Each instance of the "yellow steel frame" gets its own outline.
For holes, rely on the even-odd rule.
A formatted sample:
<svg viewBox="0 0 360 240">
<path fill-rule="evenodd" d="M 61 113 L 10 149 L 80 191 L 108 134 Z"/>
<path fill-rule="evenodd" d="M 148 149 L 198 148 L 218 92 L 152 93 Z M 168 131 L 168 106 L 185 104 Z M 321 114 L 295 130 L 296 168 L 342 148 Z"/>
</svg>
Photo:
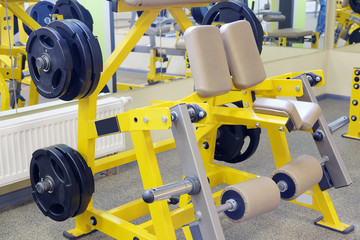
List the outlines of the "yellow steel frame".
<svg viewBox="0 0 360 240">
<path fill-rule="evenodd" d="M 339 42 L 340 36 L 344 36 L 344 31 L 348 32 L 345 34 L 349 34 L 357 28 L 360 27 L 360 14 L 353 12 L 353 11 L 349 5 L 343 8 L 341 6 L 336 9 L 336 21 L 337 21 L 335 29 L 335 36 L 334 47 L 336 47 Z M 347 39 L 345 45 L 349 45 L 349 39 Z"/>
<path fill-rule="evenodd" d="M 209 178 L 211 187 L 224 183 L 233 184 L 255 178 L 256 175 L 215 164 L 213 158 L 215 149 L 216 135 L 217 128 L 223 124 L 245 125 L 251 128 L 259 127 L 267 129 L 277 168 L 288 163 L 291 159 L 285 135 L 287 118 L 257 114 L 252 111 L 252 91 L 258 96 L 274 97 L 279 96 L 302 96 L 303 92 L 301 80 L 287 80 L 302 73 L 292 73 L 267 79 L 262 83 L 250 89 L 240 91 L 234 87 L 229 93 L 211 98 L 202 98 L 195 93 L 179 101 L 168 102 L 154 101 L 151 106 L 122 113 L 115 115 L 120 125 L 121 132 L 130 131 L 134 149 L 100 159 L 95 162 L 95 140 L 98 136 L 95 128 L 96 116 L 96 100 L 98 94 L 139 40 L 162 9 L 168 9 L 183 31 L 192 24 L 181 8 L 189 6 L 165 6 L 161 8 L 131 8 L 120 1 L 118 7 L 124 11 L 135 10 L 144 10 L 142 15 L 105 63 L 98 87 L 91 96 L 79 100 L 78 139 L 78 150 L 83 156 L 94 173 L 137 160 L 143 184 L 145 189 L 157 187 L 163 185 L 156 157 L 156 153 L 167 151 L 176 147 L 174 140 L 170 139 L 155 143 L 151 140 L 150 130 L 171 129 L 170 107 L 183 103 L 195 103 L 208 113 L 206 117 L 197 123 L 196 136 L 206 171 Z M 91 201 L 86 211 L 82 214 L 76 217 L 76 227 L 67 232 L 76 237 L 98 230 L 117 239 L 175 239 L 175 230 L 194 220 L 194 211 L 192 205 L 188 203 L 188 196 L 181 197 L 178 209 L 170 211 L 165 200 L 156 202 L 148 205 L 139 199 L 107 211 L 100 210 L 94 208 Z M 307 192 L 312 196 L 313 204 L 309 205 L 294 201 L 297 204 L 320 211 L 324 217 L 322 224 L 326 227 L 341 231 L 350 226 L 340 222 L 329 197 L 327 191 L 320 191 L 316 185 L 311 192 Z M 150 213 L 152 219 L 139 225 L 135 225 L 129 222 Z M 242 100 L 245 108 L 226 108 L 218 106 Z M 220 192 L 215 192 L 213 196 L 216 204 L 219 204 Z M 91 216 L 97 219 L 97 225 L 92 225 L 90 221 Z M 209 149 L 202 148 L 204 141 L 209 142 Z M 191 238 L 189 231 L 186 227 L 184 231 L 187 237 Z M 313 72 L 323 77 L 322 70 Z M 149 119 L 146 123 L 141 121 L 145 116 Z M 324 80 L 319 85 L 324 85 Z"/>
<path fill-rule="evenodd" d="M 167 75 L 162 73 L 162 68 L 160 73 L 157 73 L 156 70 L 157 68 L 156 63 L 159 62 L 163 63 L 164 61 L 162 57 L 158 57 L 157 54 L 157 50 L 155 49 L 150 49 L 150 63 L 149 68 L 150 70 L 148 74 L 147 73 L 147 78 L 149 82 L 155 82 L 162 81 L 167 82 L 172 79 L 179 78 L 179 77 Z M 167 69 L 167 66 L 164 68 Z"/>
<path fill-rule="evenodd" d="M 287 45 L 287 37 L 279 37 L 278 40 L 278 46 L 286 47 Z M 319 39 L 319 34 L 318 32 L 314 32 L 313 35 L 314 35 L 316 40 L 315 43 L 311 43 L 311 48 L 313 48 L 317 49 L 318 47 L 319 41 L 318 43 Z M 269 42 L 264 42 L 264 44 L 269 44 Z M 268 34 L 264 35 L 265 36 Z"/>
<path fill-rule="evenodd" d="M 0 72 L 1 78 L 0 82 L 1 104 L 1 111 L 9 109 L 10 99 L 9 90 L 5 82 L 14 78 L 15 81 L 30 84 L 30 94 L 29 105 L 33 105 L 38 103 L 39 95 L 33 83 L 28 79 L 22 79 L 22 69 L 23 67 L 21 62 L 22 54 L 26 56 L 25 46 L 14 46 L 13 36 L 8 37 L 8 34 L 5 9 L 5 0 L 0 0 L 0 16 L 3 16 L 0 21 L 0 37 L 1 41 L 0 48 Z M 21 42 L 26 42 L 26 34 L 23 30 L 22 25 L 23 21 L 32 30 L 42 27 L 38 23 L 27 14 L 24 9 L 24 2 L 37 2 L 40 0 L 34 0 L 28 1 L 22 0 L 7 0 L 8 15 L 12 20 L 16 14 L 18 18 L 19 32 Z M 13 28 L 14 30 L 13 21 L 9 20 L 10 33 L 13 35 Z M 13 71 L 14 75 L 12 77 L 11 64 L 11 57 L 15 58 Z M 18 98 L 17 107 L 22 107 L 26 104 Z M 10 56 L 10 45 L 12 52 L 12 56 Z"/>
<path fill-rule="evenodd" d="M 251 128 L 258 127 L 267 128 L 275 162 L 278 168 L 291 160 L 285 135 L 287 118 L 254 113 L 251 108 L 252 102 L 252 91 L 258 96 L 274 97 L 279 96 L 303 96 L 302 80 L 286 79 L 295 77 L 301 73 L 292 73 L 267 79 L 262 83 L 250 89 L 240 91 L 234 88 L 229 93 L 211 98 L 202 98 L 196 93 L 178 101 L 168 102 L 155 102 L 150 106 L 133 110 L 115 115 L 120 125 L 121 132 L 130 132 L 133 141 L 134 149 L 103 158 L 95 161 L 95 139 L 99 137 L 95 128 L 96 114 L 97 96 L 163 8 L 167 8 L 183 32 L 192 25 L 182 8 L 204 6 L 200 4 L 188 4 L 180 6 L 176 5 L 157 7 L 131 7 L 119 0 L 118 11 L 145 11 L 106 61 L 97 88 L 93 94 L 85 98 L 79 100 L 78 129 L 78 150 L 94 173 L 137 160 L 143 184 L 145 189 L 162 186 L 162 179 L 155 154 L 176 148 L 174 138 L 155 143 L 151 139 L 150 130 L 163 130 L 171 128 L 170 107 L 183 103 L 195 103 L 207 112 L 207 116 L 197 123 L 196 136 L 206 171 L 209 178 L 211 187 L 224 183 L 233 184 L 257 177 L 256 175 L 216 164 L 213 159 L 215 149 L 216 135 L 217 128 L 223 124 L 245 125 Z M 86 211 L 82 214 L 76 217 L 76 227 L 66 232 L 76 237 L 98 230 L 116 239 L 175 239 L 175 230 L 194 220 L 194 211 L 192 205 L 187 202 L 188 196 L 182 196 L 177 210 L 170 211 L 165 200 L 147 204 L 139 199 L 107 211 L 94 208 L 91 200 Z M 341 231 L 348 226 L 339 221 L 327 191 L 320 191 L 316 185 L 311 193 L 314 204 L 308 205 L 293 201 L 297 204 L 320 211 L 324 217 L 323 225 L 336 230 Z M 151 220 L 138 225 L 132 224 L 132 220 L 142 217 L 147 214 L 151 214 Z M 221 107 L 221 105 L 236 102 L 241 100 L 244 104 L 245 108 Z M 215 192 L 213 196 L 216 204 L 219 204 L 220 192 Z M 98 223 L 93 225 L 90 220 L 94 216 Z M 204 141 L 210 145 L 208 149 L 202 147 Z M 186 236 L 191 239 L 188 229 L 184 229 Z M 313 72 L 324 77 L 320 70 Z M 140 121 L 145 117 L 149 118 L 147 122 Z M 325 84 L 323 80 L 319 85 Z"/>
<path fill-rule="evenodd" d="M 136 44 L 144 34 L 156 17 L 163 9 L 167 9 L 170 13 L 183 32 L 189 27 L 193 25 L 183 9 L 186 8 L 206 6 L 206 4 L 194 4 L 176 5 L 156 7 L 132 7 L 128 5 L 123 1 L 119 0 L 118 3 L 118 12 L 140 11 L 144 11 L 145 15 L 140 17 L 135 24 L 126 35 L 122 42 L 121 42 L 110 56 L 105 63 L 108 66 L 104 66 L 104 72 L 107 72 L 105 69 L 109 68 L 108 73 L 113 72 L 115 67 L 118 68 L 130 52 L 129 49 L 132 50 L 127 46 L 135 46 Z M 166 81 L 176 77 L 169 76 L 156 74 L 156 61 L 159 61 L 161 59 L 156 58 L 156 54 L 154 54 L 155 57 L 150 59 L 150 73 L 148 74 L 148 78 L 150 82 L 154 82 L 162 80 Z M 138 85 L 133 84 L 129 86 L 129 84 L 117 83 L 118 90 L 129 90 L 129 88 L 133 89 L 146 86 L 144 84 Z M 105 81 L 109 79 L 107 73 L 105 75 L 103 74 L 101 78 L 105 80 Z M 115 59 L 119 62 L 113 65 Z"/>
<path fill-rule="evenodd" d="M 360 86 L 360 80 L 359 82 L 360 75 L 356 75 L 355 73 L 356 71 L 360 71 L 360 68 L 354 68 L 353 71 L 352 89 L 351 94 L 350 108 L 349 117 L 350 121 L 348 131 L 348 133 L 343 135 L 344 137 L 354 139 L 360 140 L 360 89 L 359 84 Z"/>
</svg>

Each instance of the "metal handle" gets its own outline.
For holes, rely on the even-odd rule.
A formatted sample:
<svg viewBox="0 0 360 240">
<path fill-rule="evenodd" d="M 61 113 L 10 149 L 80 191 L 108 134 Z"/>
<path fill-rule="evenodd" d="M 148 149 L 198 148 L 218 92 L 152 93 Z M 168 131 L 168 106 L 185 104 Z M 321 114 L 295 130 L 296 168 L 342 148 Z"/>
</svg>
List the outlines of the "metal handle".
<svg viewBox="0 0 360 240">
<path fill-rule="evenodd" d="M 142 195 L 143 200 L 147 203 L 152 203 L 156 201 L 167 199 L 174 197 L 179 196 L 183 194 L 187 194 L 194 195 L 200 192 L 201 186 L 200 188 L 200 183 L 197 178 L 198 177 L 192 176 L 187 176 L 183 181 L 166 185 L 156 188 L 149 189 L 145 191 Z"/>
<path fill-rule="evenodd" d="M 345 116 L 344 116 L 332 122 L 328 125 L 328 127 L 331 133 L 333 133 L 339 129 L 346 125 L 350 122 L 349 118 Z"/>
</svg>

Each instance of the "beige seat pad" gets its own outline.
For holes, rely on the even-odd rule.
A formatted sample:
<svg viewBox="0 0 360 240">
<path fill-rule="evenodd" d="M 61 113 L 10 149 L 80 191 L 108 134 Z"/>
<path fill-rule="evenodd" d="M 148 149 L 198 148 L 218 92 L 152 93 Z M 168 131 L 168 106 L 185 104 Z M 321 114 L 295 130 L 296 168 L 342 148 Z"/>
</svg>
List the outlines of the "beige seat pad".
<svg viewBox="0 0 360 240">
<path fill-rule="evenodd" d="M 298 38 L 308 36 L 313 34 L 313 31 L 311 30 L 296 29 L 290 28 L 286 28 L 284 29 L 280 29 L 269 32 L 268 31 L 268 36 L 271 37 L 281 37 L 294 38 Z"/>
</svg>

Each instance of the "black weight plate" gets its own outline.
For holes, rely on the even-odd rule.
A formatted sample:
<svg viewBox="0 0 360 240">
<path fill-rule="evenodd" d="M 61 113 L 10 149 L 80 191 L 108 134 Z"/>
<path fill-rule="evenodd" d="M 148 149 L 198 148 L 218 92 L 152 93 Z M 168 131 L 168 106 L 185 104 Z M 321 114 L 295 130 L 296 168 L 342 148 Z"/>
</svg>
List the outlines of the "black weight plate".
<svg viewBox="0 0 360 240">
<path fill-rule="evenodd" d="M 195 7 L 191 8 L 191 14 L 196 23 L 201 24 L 204 18 L 204 17 L 208 11 L 211 7 L 212 6 L 206 6 L 204 7 Z"/>
<path fill-rule="evenodd" d="M 261 129 L 259 128 L 251 129 L 247 129 L 247 127 L 243 125 L 239 125 L 241 126 L 244 139 L 244 141 L 246 137 L 249 137 L 249 143 L 248 145 L 244 150 L 242 145 L 240 150 L 239 151 L 234 157 L 227 160 L 224 162 L 233 163 L 238 163 L 243 161 L 251 157 L 255 152 L 256 151 L 259 144 L 260 139 Z"/>
<path fill-rule="evenodd" d="M 80 186 L 80 203 L 78 211 L 76 212 L 74 216 L 81 214 L 85 211 L 89 203 L 94 192 L 94 180 L 93 175 L 91 169 L 81 155 L 77 151 L 70 147 L 64 144 L 57 145 L 57 149 L 67 156 L 70 164 L 74 170 L 75 176 Z"/>
<path fill-rule="evenodd" d="M 349 3 L 352 10 L 357 13 L 360 13 L 360 1 L 358 0 L 349 0 Z"/>
<path fill-rule="evenodd" d="M 354 30 L 350 35 L 349 40 L 349 44 L 355 44 L 360 42 L 360 28 L 358 28 Z"/>
<path fill-rule="evenodd" d="M 40 26 L 44 27 L 51 22 L 51 13 L 53 9 L 54 5 L 53 3 L 46 1 L 41 1 L 31 6 L 26 9 L 26 13 L 36 21 Z M 32 31 L 27 25 L 23 24 L 23 27 L 26 32 L 29 36 Z"/>
<path fill-rule="evenodd" d="M 53 9 L 52 14 L 56 14 L 64 16 L 63 17 L 63 19 L 77 19 L 85 23 L 90 30 L 91 32 L 93 29 L 93 20 L 91 15 L 89 11 L 81 5 L 81 4 L 74 0 L 58 0 L 55 5 Z"/>
<path fill-rule="evenodd" d="M 263 38 L 264 34 L 262 26 L 260 22 L 256 16 L 250 8 L 244 3 L 238 2 L 228 1 L 226 2 L 220 2 L 211 7 L 204 17 L 203 22 L 202 20 L 202 25 L 209 25 L 215 22 L 224 23 L 228 23 L 240 20 L 245 20 L 249 22 L 251 26 L 256 42 L 260 54 L 262 50 Z"/>
<path fill-rule="evenodd" d="M 26 45 L 27 56 L 29 69 L 32 80 L 36 86 L 39 93 L 46 98 L 54 98 L 62 96 L 69 86 L 71 77 L 71 71 L 73 67 L 72 59 L 69 47 L 67 43 L 56 30 L 46 27 L 42 27 L 32 32 L 30 35 Z M 44 69 L 42 68 L 38 69 L 36 65 L 36 59 L 49 59 L 49 67 Z"/>
<path fill-rule="evenodd" d="M 244 143 L 244 139 L 242 129 L 240 125 L 222 125 L 222 126 L 218 128 L 217 133 L 215 152 L 214 158 L 217 160 L 226 162 L 235 157 L 240 151 Z"/>
<path fill-rule="evenodd" d="M 69 101 L 75 99 L 83 97 L 89 90 L 91 86 L 91 71 L 92 66 L 91 55 L 86 39 L 83 34 L 81 29 L 73 21 L 75 20 L 63 20 L 59 21 L 54 21 L 50 23 L 47 27 L 55 29 L 67 42 L 70 48 L 73 62 L 73 67 L 71 75 L 71 79 L 70 84 L 64 95 L 59 98 L 62 100 Z"/>
<path fill-rule="evenodd" d="M 79 186 L 74 175 L 71 167 L 65 155 L 56 149 L 56 146 L 51 146 L 46 148 L 37 150 L 33 154 L 30 165 L 30 177 L 34 200 L 44 215 L 45 215 L 56 221 L 63 221 L 73 216 L 79 208 L 80 201 Z M 53 191 L 49 192 L 39 193 L 36 189 L 36 184 L 41 181 L 49 175 L 54 181 Z"/>
<path fill-rule="evenodd" d="M 85 96 L 88 96 L 92 94 L 95 90 L 96 89 L 99 82 L 101 73 L 103 69 L 103 62 L 101 49 L 98 41 L 87 26 L 83 23 L 80 21 L 74 21 L 83 31 L 84 35 L 86 36 L 92 57 L 92 69 L 91 86 L 89 90 L 86 94 Z"/>
</svg>

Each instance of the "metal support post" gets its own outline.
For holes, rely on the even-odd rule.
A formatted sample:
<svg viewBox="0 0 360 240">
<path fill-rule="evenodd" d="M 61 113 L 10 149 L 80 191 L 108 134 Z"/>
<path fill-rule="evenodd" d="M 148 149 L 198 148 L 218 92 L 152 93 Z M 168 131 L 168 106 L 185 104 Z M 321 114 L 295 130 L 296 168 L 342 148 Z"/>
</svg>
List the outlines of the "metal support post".
<svg viewBox="0 0 360 240">
<path fill-rule="evenodd" d="M 194 132 L 190 119 L 186 104 L 180 104 L 171 108 L 172 118 L 174 118 L 173 123 L 172 130 L 183 169 L 184 176 L 190 176 L 192 175 L 197 177 L 201 186 L 201 190 L 198 194 L 190 196 L 191 197 L 195 212 L 195 216 L 203 239 L 211 240 L 212 239 L 225 239 L 211 192 L 207 178 Z"/>
</svg>

